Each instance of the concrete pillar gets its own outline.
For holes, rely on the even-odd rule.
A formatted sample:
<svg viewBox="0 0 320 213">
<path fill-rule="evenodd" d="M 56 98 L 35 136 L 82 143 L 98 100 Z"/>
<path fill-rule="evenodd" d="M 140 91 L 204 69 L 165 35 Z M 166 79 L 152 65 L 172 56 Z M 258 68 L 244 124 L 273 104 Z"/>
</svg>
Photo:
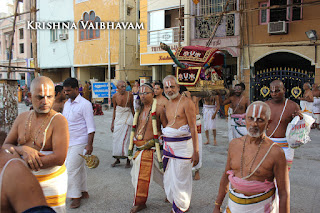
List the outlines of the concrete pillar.
<svg viewBox="0 0 320 213">
<path fill-rule="evenodd" d="M 159 80 L 160 76 L 159 75 L 159 70 L 160 66 L 152 66 L 152 80 Z"/>
<path fill-rule="evenodd" d="M 71 76 L 72 78 L 76 78 L 77 77 L 76 73 L 76 69 L 72 66 L 71 67 Z"/>
<path fill-rule="evenodd" d="M 319 84 L 320 84 L 320 68 L 315 68 L 315 78 L 314 76 L 315 80 L 314 78 L 314 83 Z"/>
</svg>

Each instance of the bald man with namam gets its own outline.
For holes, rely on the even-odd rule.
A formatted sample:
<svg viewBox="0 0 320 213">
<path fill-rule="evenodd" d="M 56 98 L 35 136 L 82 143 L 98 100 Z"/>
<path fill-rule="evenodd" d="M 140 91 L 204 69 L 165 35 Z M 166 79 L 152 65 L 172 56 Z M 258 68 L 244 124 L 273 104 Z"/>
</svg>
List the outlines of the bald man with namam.
<svg viewBox="0 0 320 213">
<path fill-rule="evenodd" d="M 52 109 L 55 96 L 55 88 L 51 79 L 47 77 L 42 76 L 34 79 L 31 84 L 31 97 L 34 110 L 21 113 L 16 119 L 4 143 L 3 148 L 8 149 L 12 146 L 17 153 L 21 156 L 28 165 L 40 183 L 49 206 L 53 207 L 56 212 L 65 212 L 65 203 L 67 187 L 67 177 L 66 168 L 64 164 L 67 153 L 69 141 L 68 124 L 66 118 Z"/>
<path fill-rule="evenodd" d="M 128 155 L 129 141 L 131 130 L 133 123 L 133 116 L 134 112 L 133 105 L 133 97 L 132 93 L 126 90 L 126 83 L 120 79 L 117 84 L 117 93 L 113 96 L 112 100 L 114 109 L 113 111 L 113 115 L 111 127 L 111 132 L 113 132 L 113 157 L 117 160 L 110 166 L 114 167 L 118 164 L 120 164 L 120 159 L 127 159 L 127 162 L 125 168 L 130 168 L 130 160 L 128 159 Z"/>
<path fill-rule="evenodd" d="M 285 88 L 283 82 L 279 80 L 276 80 L 270 83 L 270 92 L 272 99 L 265 102 L 271 107 L 271 119 L 266 135 L 272 140 L 280 146 L 281 146 L 285 153 L 289 170 L 290 170 L 292 163 L 294 155 L 294 149 L 289 148 L 286 138 L 286 133 L 287 127 L 294 117 L 300 113 L 300 107 L 296 103 L 290 100 L 285 98 Z"/>
<path fill-rule="evenodd" d="M 313 106 L 314 99 L 313 94 L 312 92 L 310 83 L 306 82 L 303 86 L 304 92 L 303 96 L 298 98 L 300 101 L 300 106 L 302 110 L 302 112 L 307 114 L 308 115 L 312 116 Z"/>
<path fill-rule="evenodd" d="M 249 105 L 246 112 L 246 126 L 248 134 L 242 137 L 233 139 L 229 144 L 228 155 L 226 166 L 220 182 L 219 193 L 215 201 L 214 213 L 218 213 L 228 189 L 229 190 L 227 207 L 226 212 L 239 213 L 248 212 L 253 213 L 268 212 L 277 213 L 275 212 L 286 213 L 290 212 L 290 203 L 289 182 L 288 171 L 285 156 L 282 149 L 266 136 L 266 130 L 270 123 L 271 109 L 265 102 L 257 101 Z M 276 186 L 278 190 L 278 197 L 276 193 Z"/>
<path fill-rule="evenodd" d="M 317 128 L 319 131 L 320 129 L 320 97 L 320 92 L 319 87 L 318 85 L 314 83 L 312 86 L 312 92 L 314 100 L 313 105 L 313 111 L 312 109 L 313 115 L 314 120 L 315 118 L 315 122 L 312 126 L 312 129 Z"/>
</svg>

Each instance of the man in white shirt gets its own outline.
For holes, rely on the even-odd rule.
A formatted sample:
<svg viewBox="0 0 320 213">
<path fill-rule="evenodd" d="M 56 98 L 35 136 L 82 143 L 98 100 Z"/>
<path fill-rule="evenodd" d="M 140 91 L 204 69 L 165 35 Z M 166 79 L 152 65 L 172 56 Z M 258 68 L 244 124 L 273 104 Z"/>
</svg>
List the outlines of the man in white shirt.
<svg viewBox="0 0 320 213">
<path fill-rule="evenodd" d="M 93 142 L 95 131 L 95 126 L 93 116 L 93 109 L 91 103 L 80 95 L 79 92 L 78 80 L 74 78 L 69 78 L 64 81 L 63 85 L 66 96 L 68 99 L 64 106 L 63 114 L 66 118 L 68 122 L 70 138 L 69 147 L 67 155 L 66 164 L 68 175 L 68 186 L 67 197 L 72 199 L 70 208 L 76 208 L 80 207 L 81 199 L 90 197 L 87 191 L 87 175 L 85 169 L 85 160 L 78 154 L 86 154 L 91 155 L 93 148 Z"/>
</svg>

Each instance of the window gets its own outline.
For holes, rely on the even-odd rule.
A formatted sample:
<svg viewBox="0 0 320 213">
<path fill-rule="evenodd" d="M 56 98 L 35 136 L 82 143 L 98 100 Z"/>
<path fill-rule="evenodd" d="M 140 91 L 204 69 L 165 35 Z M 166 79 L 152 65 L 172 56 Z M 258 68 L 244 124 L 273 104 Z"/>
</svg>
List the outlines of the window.
<svg viewBox="0 0 320 213">
<path fill-rule="evenodd" d="M 90 40 L 100 38 L 100 33 L 99 24 L 101 21 L 100 17 L 96 15 L 94 11 L 92 11 L 89 13 L 85 12 L 83 15 L 82 20 L 79 20 L 79 40 L 81 41 L 86 40 Z M 92 27 L 89 26 L 94 26 L 94 30 Z"/>
<path fill-rule="evenodd" d="M 267 9 L 261 9 L 259 12 L 260 20 L 259 18 L 259 23 L 262 24 L 266 24 L 270 21 L 268 19 L 269 17 L 269 10 Z M 269 3 L 268 5 L 268 2 L 262 2 L 260 3 L 259 4 L 260 8 L 268 7 Z"/>
<path fill-rule="evenodd" d="M 24 38 L 24 31 L 22 27 L 20 30 L 19 28 L 19 38 L 22 39 Z"/>
<path fill-rule="evenodd" d="M 283 21 L 289 22 L 293 21 L 302 20 L 302 10 L 301 3 L 302 5 L 302 0 L 270 0 L 267 2 L 260 2 L 259 4 L 260 8 L 272 6 L 277 6 L 280 8 L 268 9 L 261 9 L 259 13 L 259 24 L 266 24 L 270 22 L 274 22 Z"/>
<path fill-rule="evenodd" d="M 227 1 L 228 0 L 205 0 L 203 1 L 199 0 L 201 1 L 197 4 L 196 9 L 198 14 L 196 15 L 209 15 L 217 13 L 223 12 L 223 9 Z M 229 3 L 229 7 L 228 5 L 227 11 L 231 11 L 236 10 L 237 7 L 236 2 L 238 1 L 234 0 L 230 0 Z"/>
<path fill-rule="evenodd" d="M 169 44 L 173 43 L 178 42 L 179 38 L 179 8 L 175 8 L 177 9 L 163 10 L 153 11 L 148 13 L 148 19 L 149 17 L 148 26 L 148 45 L 159 45 L 161 41 L 162 42 Z M 184 41 L 184 21 L 182 20 L 181 24 L 182 26 L 181 37 L 181 41 Z M 182 10 L 181 12 L 183 18 L 184 16 L 184 9 L 182 6 Z"/>
<path fill-rule="evenodd" d="M 20 43 L 19 46 L 19 52 L 20 54 L 24 53 L 24 43 Z"/>
<path fill-rule="evenodd" d="M 58 40 L 58 36 L 57 29 L 51 29 L 50 32 L 50 41 L 53 42 L 57 41 Z"/>
<path fill-rule="evenodd" d="M 213 30 L 219 19 L 219 15 L 224 9 L 227 0 L 200 0 L 198 4 L 194 8 L 193 14 L 196 15 L 195 20 L 195 38 L 199 39 L 204 38 L 209 38 L 212 34 Z M 235 17 L 234 13 L 229 13 L 223 17 L 220 23 L 216 32 L 215 37 L 219 37 L 234 36 L 235 34 Z M 226 11 L 237 11 L 237 0 L 230 0 Z"/>
</svg>

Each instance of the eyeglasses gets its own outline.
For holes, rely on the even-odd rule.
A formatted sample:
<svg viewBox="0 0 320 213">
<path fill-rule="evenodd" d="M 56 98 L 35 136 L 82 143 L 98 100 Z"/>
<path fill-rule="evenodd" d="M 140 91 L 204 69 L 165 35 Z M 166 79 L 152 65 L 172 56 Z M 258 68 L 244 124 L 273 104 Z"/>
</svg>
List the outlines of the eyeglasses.
<svg viewBox="0 0 320 213">
<path fill-rule="evenodd" d="M 146 95 L 154 92 L 142 92 L 144 93 L 139 93 L 139 95 Z"/>
</svg>

